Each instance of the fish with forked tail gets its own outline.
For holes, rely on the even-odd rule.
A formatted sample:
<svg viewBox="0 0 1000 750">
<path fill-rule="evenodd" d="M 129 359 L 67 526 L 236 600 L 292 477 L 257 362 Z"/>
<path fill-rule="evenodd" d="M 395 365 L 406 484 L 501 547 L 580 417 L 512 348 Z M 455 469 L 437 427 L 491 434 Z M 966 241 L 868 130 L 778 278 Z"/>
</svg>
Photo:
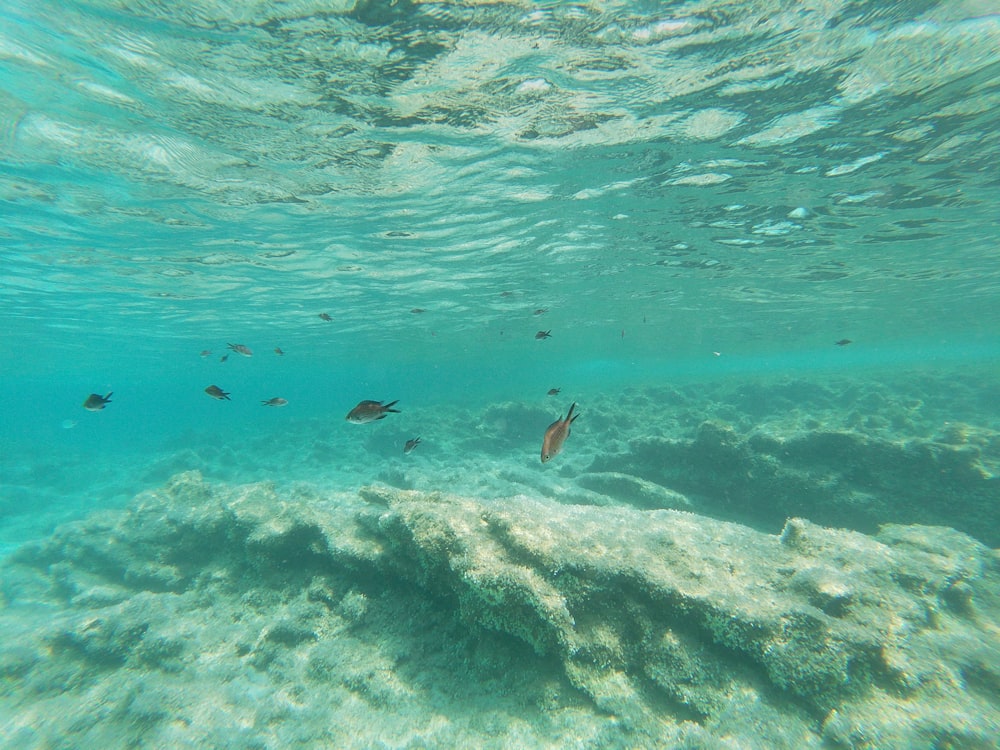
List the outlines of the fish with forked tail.
<svg viewBox="0 0 1000 750">
<path fill-rule="evenodd" d="M 231 400 L 229 397 L 231 393 L 223 391 L 219 386 L 211 385 L 204 389 L 206 394 L 215 399 L 220 400 Z"/>
<path fill-rule="evenodd" d="M 90 411 L 96 411 L 103 410 L 107 404 L 111 402 L 110 398 L 113 394 L 113 392 L 109 392 L 105 397 L 95 393 L 89 395 L 83 404 L 84 408 Z"/>
<path fill-rule="evenodd" d="M 363 400 L 346 415 L 346 420 L 355 424 L 362 424 L 372 422 L 386 417 L 388 413 L 400 413 L 399 410 L 392 408 L 398 401 L 398 399 L 386 404 L 378 401 L 370 400 Z"/>
<path fill-rule="evenodd" d="M 227 345 L 229 349 L 243 356 L 248 357 L 252 357 L 253 353 L 251 349 L 245 345 L 239 344 L 233 344 L 231 343 Z"/>
<path fill-rule="evenodd" d="M 421 437 L 417 437 L 413 439 L 407 440 L 404 446 L 404 454 L 408 454 L 416 447 L 421 443 Z"/>
<path fill-rule="evenodd" d="M 570 426 L 580 414 L 573 414 L 577 403 L 573 402 L 566 416 L 552 423 L 546 430 L 541 451 L 541 460 L 544 464 L 561 452 L 563 444 L 570 434 Z"/>
<path fill-rule="evenodd" d="M 270 399 L 261 401 L 261 404 L 265 406 L 278 407 L 282 407 L 288 404 L 288 402 L 286 399 L 279 397 L 275 397 Z"/>
</svg>

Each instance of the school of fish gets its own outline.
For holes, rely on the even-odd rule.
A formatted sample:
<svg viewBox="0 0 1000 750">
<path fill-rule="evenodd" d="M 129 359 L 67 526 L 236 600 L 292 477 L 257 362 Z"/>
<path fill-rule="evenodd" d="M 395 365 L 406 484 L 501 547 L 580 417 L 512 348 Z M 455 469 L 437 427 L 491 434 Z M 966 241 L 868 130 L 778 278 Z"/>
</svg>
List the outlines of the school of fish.
<svg viewBox="0 0 1000 750">
<path fill-rule="evenodd" d="M 542 464 L 547 463 L 561 453 L 564 445 L 570 435 L 572 423 L 580 416 L 576 409 L 577 403 L 573 402 L 565 416 L 558 419 L 549 425 L 543 435 L 540 457 Z M 368 424 L 384 419 L 390 414 L 402 413 L 399 409 L 394 408 L 398 400 L 387 402 L 363 399 L 347 413 L 345 420 L 354 424 Z M 92 392 L 83 403 L 83 408 L 92 412 L 103 411 L 111 401 L 112 391 L 103 396 Z M 211 398 L 221 401 L 231 401 L 231 393 L 212 383 L 203 390 Z M 269 407 L 284 407 L 290 402 L 281 396 L 260 400 L 261 405 Z M 228 343 L 228 349 L 245 357 L 253 357 L 253 352 L 247 345 Z M 403 454 L 410 454 L 421 442 L 421 438 L 417 437 L 406 441 L 403 447 Z M 539 330 L 535 335 L 536 341 L 551 338 L 551 330 Z M 561 388 L 553 387 L 546 392 L 549 397 L 561 394 Z M 834 342 L 839 347 L 844 347 L 854 342 L 845 338 Z M 323 321 L 331 322 L 333 318 L 325 312 L 318 315 Z M 279 347 L 274 347 L 274 355 L 283 356 L 285 352 Z M 199 352 L 202 358 L 210 356 L 211 350 L 206 349 Z M 534 311 L 535 316 L 546 313 L 548 309 L 540 308 Z M 426 312 L 421 308 L 415 308 L 410 312 L 417 313 Z M 228 357 L 227 353 L 220 358 L 220 362 L 225 362 Z M 716 357 L 720 352 L 713 352 Z"/>
</svg>

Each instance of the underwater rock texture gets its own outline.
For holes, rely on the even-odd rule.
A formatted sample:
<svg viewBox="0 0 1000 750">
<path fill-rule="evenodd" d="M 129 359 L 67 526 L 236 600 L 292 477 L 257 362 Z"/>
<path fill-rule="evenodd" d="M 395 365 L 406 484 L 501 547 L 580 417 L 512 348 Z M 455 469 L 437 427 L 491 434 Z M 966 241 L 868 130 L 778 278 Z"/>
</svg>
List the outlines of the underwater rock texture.
<svg viewBox="0 0 1000 750">
<path fill-rule="evenodd" d="M 627 452 L 596 457 L 589 470 L 600 473 L 612 468 L 633 475 L 648 485 L 668 487 L 689 497 L 689 507 L 714 515 L 722 514 L 758 526 L 779 525 L 789 516 L 804 516 L 820 523 L 873 532 L 884 522 L 924 523 L 956 527 L 991 544 L 1000 542 L 1000 479 L 985 468 L 980 448 L 963 440 L 912 438 L 904 441 L 884 439 L 849 430 L 804 429 L 776 434 L 762 427 L 740 435 L 730 424 L 708 421 L 701 424 L 692 439 L 645 437 L 633 440 Z M 608 491 L 618 500 L 644 506 L 626 493 Z M 659 507 L 684 507 L 667 501 Z"/>
<path fill-rule="evenodd" d="M 305 487 L 281 497 L 268 484 L 215 488 L 193 473 L 176 476 L 164 489 L 139 495 L 128 509 L 62 527 L 48 540 L 24 546 L 3 567 L 0 732 L 23 748 L 85 746 L 212 747 L 511 747 L 993 747 L 1000 730 L 1000 570 L 997 554 L 961 533 L 939 527 L 887 526 L 875 538 L 792 519 L 777 536 L 679 511 L 566 505 L 524 497 L 486 501 L 368 486 L 358 496 L 319 496 Z"/>
</svg>

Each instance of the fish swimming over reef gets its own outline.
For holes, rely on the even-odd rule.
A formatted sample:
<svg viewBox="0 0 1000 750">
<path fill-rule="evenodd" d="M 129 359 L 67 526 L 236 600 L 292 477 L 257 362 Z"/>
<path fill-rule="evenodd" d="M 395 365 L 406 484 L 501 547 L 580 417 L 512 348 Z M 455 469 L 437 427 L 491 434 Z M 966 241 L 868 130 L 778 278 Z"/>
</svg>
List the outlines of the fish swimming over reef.
<svg viewBox="0 0 1000 750">
<path fill-rule="evenodd" d="M 332 318 L 329 314 L 325 313 L 321 313 L 317 315 L 321 319 L 327 322 L 331 322 Z"/>
<path fill-rule="evenodd" d="M 552 388 L 548 390 L 547 395 L 552 396 L 558 395 L 561 391 L 561 388 Z"/>
<path fill-rule="evenodd" d="M 835 342 L 835 345 L 843 347 L 848 345 L 852 343 L 852 340 L 848 339 L 845 338 Z"/>
<path fill-rule="evenodd" d="M 284 354 L 283 350 L 279 347 L 274 348 L 274 353 L 279 356 L 283 356 Z"/>
<path fill-rule="evenodd" d="M 84 408 L 90 411 L 96 411 L 103 410 L 106 404 L 111 402 L 110 399 L 114 392 L 109 392 L 105 397 L 98 394 L 93 393 L 89 395 L 83 404 Z"/>
<path fill-rule="evenodd" d="M 388 413 L 400 413 L 399 410 L 392 408 L 398 401 L 398 399 L 387 404 L 378 401 L 368 400 L 362 400 L 359 404 L 350 411 L 346 417 L 347 421 L 357 424 L 362 424 L 372 422 L 386 417 Z"/>
<path fill-rule="evenodd" d="M 541 450 L 541 460 L 544 464 L 561 452 L 563 444 L 570 434 L 570 427 L 572 423 L 580 414 L 573 414 L 577 403 L 573 402 L 565 418 L 560 419 L 550 425 L 545 433 Z"/>
<path fill-rule="evenodd" d="M 409 454 L 421 441 L 421 437 L 416 437 L 405 442 L 404 448 L 404 454 Z"/>
<path fill-rule="evenodd" d="M 206 394 L 215 399 L 220 400 L 231 400 L 229 397 L 230 393 L 224 391 L 216 385 L 210 385 L 204 389 Z"/>
<path fill-rule="evenodd" d="M 231 343 L 227 345 L 229 349 L 246 357 L 253 357 L 253 352 L 247 346 L 240 344 L 231 344 Z"/>
<path fill-rule="evenodd" d="M 261 401 L 262 405 L 274 407 L 282 407 L 288 404 L 288 402 L 286 399 L 279 397 L 275 397 L 270 399 Z"/>
<path fill-rule="evenodd" d="M 538 340 L 546 339 L 551 337 L 551 330 L 547 331 L 538 331 L 535 335 L 535 339 Z"/>
</svg>

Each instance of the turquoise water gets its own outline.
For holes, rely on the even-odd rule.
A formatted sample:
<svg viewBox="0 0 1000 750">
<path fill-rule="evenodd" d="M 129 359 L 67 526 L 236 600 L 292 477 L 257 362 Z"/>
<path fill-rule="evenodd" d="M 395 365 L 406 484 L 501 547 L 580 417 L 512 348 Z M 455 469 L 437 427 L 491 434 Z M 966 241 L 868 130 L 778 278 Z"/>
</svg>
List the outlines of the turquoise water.
<svg viewBox="0 0 1000 750">
<path fill-rule="evenodd" d="M 495 2 L 57 2 L 11 0 L 0 9 L 0 373 L 5 398 L 0 428 L 0 554 L 46 538 L 58 525 L 115 508 L 189 470 L 222 487 L 269 481 L 282 492 L 350 493 L 372 483 L 429 492 L 450 490 L 484 503 L 517 494 L 572 504 L 678 507 L 775 535 L 788 515 L 873 535 L 882 523 L 950 526 L 994 548 L 998 543 L 1000 300 L 1000 8 L 989 0 L 934 2 Z M 582 415 L 554 466 L 537 461 L 542 434 L 575 401 Z M 367 426 L 343 418 L 362 399 L 398 400 L 401 413 Z M 598 726 L 609 746 L 656 746 L 655 733 L 630 742 Z M 80 407 L 89 394 L 114 392 L 110 405 L 94 413 Z M 517 746 L 516 731 L 496 719 L 495 746 Z M 727 425 L 739 450 L 716 442 L 706 423 Z M 247 746 L 280 746 L 288 736 L 245 736 Z M 475 728 L 436 743 L 485 742 Z M 556 728 L 524 742 L 560 745 Z M 206 397 L 212 383 L 232 393 L 231 402 Z M 20 696 L 24 685 L 8 681 L 4 696 Z M 404 456 L 403 443 L 419 435 L 422 445 Z M 273 396 L 289 400 L 281 409 L 260 405 Z M 249 359 L 227 349 L 228 343 L 249 346 Z"/>
</svg>

